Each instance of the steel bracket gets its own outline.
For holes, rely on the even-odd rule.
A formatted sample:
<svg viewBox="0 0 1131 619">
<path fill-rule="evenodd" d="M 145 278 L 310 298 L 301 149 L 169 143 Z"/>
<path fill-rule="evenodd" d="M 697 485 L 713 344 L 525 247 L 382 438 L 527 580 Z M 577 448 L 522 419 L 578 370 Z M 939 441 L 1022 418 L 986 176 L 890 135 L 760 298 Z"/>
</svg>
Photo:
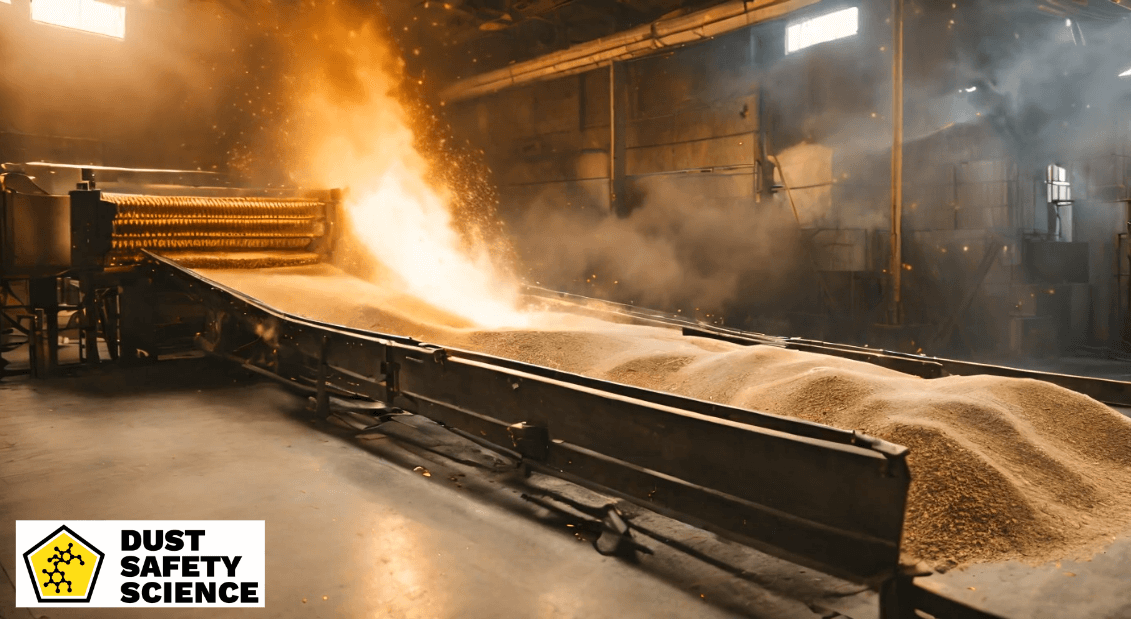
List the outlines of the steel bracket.
<svg viewBox="0 0 1131 619">
<path fill-rule="evenodd" d="M 508 426 L 507 430 L 515 450 L 524 457 L 539 462 L 545 462 L 548 456 L 550 440 L 547 428 L 539 426 L 531 425 L 525 422 L 520 422 Z"/>
</svg>

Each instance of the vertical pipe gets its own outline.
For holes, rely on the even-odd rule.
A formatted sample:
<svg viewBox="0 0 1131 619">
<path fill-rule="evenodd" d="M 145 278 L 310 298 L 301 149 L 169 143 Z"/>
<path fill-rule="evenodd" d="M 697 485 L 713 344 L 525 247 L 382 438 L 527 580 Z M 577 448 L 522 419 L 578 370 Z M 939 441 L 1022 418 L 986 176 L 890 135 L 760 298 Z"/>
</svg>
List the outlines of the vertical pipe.
<svg viewBox="0 0 1131 619">
<path fill-rule="evenodd" d="M 44 375 L 51 373 L 58 362 L 58 322 L 59 300 L 59 279 L 54 277 L 32 278 L 28 280 L 28 303 L 39 315 L 38 322 L 41 330 L 40 339 L 42 355 L 40 359 L 40 366 L 45 369 Z"/>
<path fill-rule="evenodd" d="M 1119 341 L 1126 342 L 1127 338 L 1128 326 L 1131 322 L 1131 199 L 1126 204 L 1125 218 L 1126 224 L 1126 238 L 1128 242 L 1119 246 L 1127 259 L 1128 267 L 1126 305 L 1121 309 L 1122 321 L 1116 323 L 1116 327 L 1119 331 Z M 1122 258 L 1117 256 L 1118 263 L 1116 267 L 1117 278 L 1116 295 L 1121 297 L 1122 289 Z"/>
<path fill-rule="evenodd" d="M 625 66 L 621 63 L 614 63 L 609 64 L 609 107 L 610 129 L 609 172 L 609 202 L 610 212 L 620 217 L 628 215 L 625 197 L 626 155 L 625 144 L 626 140 L 627 88 L 625 76 Z"/>
<path fill-rule="evenodd" d="M 95 363 L 100 362 L 100 355 L 98 347 L 98 310 L 95 289 L 91 274 L 85 274 L 80 280 L 81 291 L 82 295 L 81 302 L 83 310 L 82 332 L 79 336 L 85 338 L 86 357 L 88 362 Z"/>
<path fill-rule="evenodd" d="M 105 291 L 102 301 L 102 313 L 104 338 L 106 342 L 109 357 L 111 361 L 118 361 L 120 357 L 120 340 L 119 331 L 120 321 L 119 300 L 116 287 Z"/>
<path fill-rule="evenodd" d="M 27 317 L 29 318 L 28 341 L 27 347 L 28 351 L 29 374 L 33 378 L 38 377 L 39 360 L 38 357 L 40 330 L 35 310 L 31 310 L 31 312 Z"/>
<path fill-rule="evenodd" d="M 757 77 L 757 108 L 755 120 L 756 124 L 756 129 L 752 139 L 754 152 L 753 187 L 755 203 L 762 203 L 762 173 L 767 155 L 764 146 L 764 129 L 763 125 L 764 111 L 764 93 L 762 73 L 759 69 L 756 73 Z M 748 66 L 753 69 L 758 67 L 758 39 L 755 28 L 749 28 L 749 59 Z"/>
<path fill-rule="evenodd" d="M 49 334 L 47 326 L 47 312 L 41 308 L 34 308 L 34 327 L 33 336 L 29 345 L 29 351 L 33 351 L 32 362 L 32 376 L 36 378 L 47 378 L 50 374 L 50 351 Z"/>
<path fill-rule="evenodd" d="M 46 334 L 45 338 L 47 355 L 46 366 L 49 374 L 54 372 L 58 365 L 59 328 L 58 317 L 58 308 L 46 310 L 45 317 L 45 330 Z"/>
<path fill-rule="evenodd" d="M 892 66 L 893 82 L 893 138 L 891 168 L 891 253 L 889 269 L 891 294 L 888 315 L 888 323 L 894 325 L 902 324 L 902 293 L 901 286 L 902 258 L 901 254 L 902 232 L 903 113 L 903 0 L 893 0 L 892 19 L 893 58 Z"/>
<path fill-rule="evenodd" d="M 5 373 L 4 369 L 9 364 L 3 357 L 3 352 L 6 348 L 8 341 L 7 333 L 8 329 L 7 324 L 8 320 L 6 312 L 8 305 L 8 292 L 7 285 L 0 283 L 0 380 L 4 379 Z"/>
<path fill-rule="evenodd" d="M 771 188 L 774 182 L 773 172 L 768 145 L 768 132 L 767 111 L 765 103 L 766 90 L 761 82 L 763 76 L 759 75 L 760 82 L 758 89 L 758 136 L 759 166 L 757 170 L 757 179 L 758 203 L 764 195 L 768 199 L 771 194 Z"/>
<path fill-rule="evenodd" d="M 1123 243 L 1124 233 L 1116 233 L 1114 245 L 1115 249 L 1115 263 L 1114 265 L 1115 277 L 1114 305 L 1115 309 L 1114 324 L 1109 316 L 1108 327 L 1107 325 L 1108 332 L 1104 336 L 1098 339 L 1108 340 L 1116 329 L 1120 329 L 1120 325 L 1124 324 L 1125 309 L 1123 305 L 1123 272 L 1121 255 L 1126 251 Z M 1128 306 L 1131 307 L 1131 297 L 1128 300 Z M 1127 206 L 1131 206 L 1130 202 Z"/>
<path fill-rule="evenodd" d="M 616 144 L 618 136 L 616 129 L 617 114 L 616 105 L 616 62 L 609 62 L 609 107 L 610 135 L 609 158 L 609 208 L 612 213 L 617 213 L 616 174 Z"/>
</svg>

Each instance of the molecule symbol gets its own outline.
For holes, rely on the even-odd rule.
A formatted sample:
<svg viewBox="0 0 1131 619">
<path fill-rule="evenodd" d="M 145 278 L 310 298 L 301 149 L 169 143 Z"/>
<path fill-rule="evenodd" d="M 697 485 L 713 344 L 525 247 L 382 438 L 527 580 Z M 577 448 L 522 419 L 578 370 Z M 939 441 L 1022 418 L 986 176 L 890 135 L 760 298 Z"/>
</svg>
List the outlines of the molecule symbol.
<svg viewBox="0 0 1131 619">
<path fill-rule="evenodd" d="M 56 593 L 60 593 L 60 587 L 64 582 L 68 588 L 68 592 L 72 592 L 71 585 L 74 584 L 70 581 L 65 579 L 65 573 L 58 569 L 58 565 L 57 563 L 51 572 L 49 572 L 45 569 L 41 571 L 48 575 L 48 581 L 43 583 L 42 584 L 44 588 L 54 585 L 56 589 Z"/>
<path fill-rule="evenodd" d="M 47 560 L 54 563 L 56 567 L 61 562 L 70 565 L 71 561 L 77 559 L 81 565 L 85 565 L 81 555 L 72 553 L 73 543 L 68 543 L 68 548 L 62 552 L 57 546 L 53 549 L 57 553 Z"/>
<path fill-rule="evenodd" d="M 47 560 L 53 564 L 53 569 L 49 572 L 45 568 L 41 571 L 48 576 L 48 581 L 41 584 L 45 588 L 54 585 L 57 593 L 61 593 L 61 586 L 64 582 L 68 587 L 68 592 L 72 591 L 71 587 L 73 583 L 65 578 L 65 572 L 61 571 L 58 567 L 60 563 L 70 565 L 73 560 L 78 560 L 80 565 L 85 565 L 81 555 L 72 552 L 73 543 L 69 543 L 66 550 L 60 550 L 58 546 L 54 547 L 55 554 Z"/>
</svg>

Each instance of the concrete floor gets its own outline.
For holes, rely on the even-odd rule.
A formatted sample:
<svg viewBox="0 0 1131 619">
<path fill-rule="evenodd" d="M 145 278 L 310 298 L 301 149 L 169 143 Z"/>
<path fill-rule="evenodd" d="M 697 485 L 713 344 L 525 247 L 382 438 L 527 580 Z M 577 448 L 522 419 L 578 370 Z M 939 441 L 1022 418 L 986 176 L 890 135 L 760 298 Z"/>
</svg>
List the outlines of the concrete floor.
<svg viewBox="0 0 1131 619">
<path fill-rule="evenodd" d="M 657 551 L 638 564 L 599 555 L 544 509 L 521 499 L 505 480 L 391 440 L 357 441 L 351 433 L 313 417 L 301 397 L 210 360 L 185 360 L 126 370 L 110 367 L 84 372 L 85 376 L 39 381 L 19 377 L 0 383 L 0 617 L 122 617 L 117 609 L 15 609 L 12 579 L 18 576 L 14 543 L 14 519 L 264 519 L 267 532 L 266 608 L 224 612 L 163 609 L 158 616 L 369 617 L 830 617 L 830 605 L 858 619 L 875 617 L 874 594 L 722 541 L 701 531 L 656 516 L 641 519 L 670 537 L 724 560 L 701 561 L 645 537 L 640 540 Z M 412 472 L 415 465 L 429 468 L 431 478 Z"/>
<path fill-rule="evenodd" d="M 522 499 L 521 494 L 552 492 L 599 506 L 611 500 L 555 479 L 475 468 L 396 439 L 366 440 L 309 412 L 304 398 L 212 359 L 187 359 L 127 370 L 113 365 L 82 369 L 75 377 L 37 381 L 24 377 L 0 382 L 0 618 L 122 617 L 117 609 L 15 609 L 13 579 L 20 576 L 14 544 L 15 519 L 263 519 L 267 527 L 266 608 L 234 611 L 161 609 L 159 616 L 368 617 L 659 617 L 876 618 L 875 593 L 765 555 L 649 512 L 637 512 L 632 524 L 669 542 L 636 533 L 636 540 L 653 551 L 634 563 L 599 555 L 563 514 Z M 1131 587 L 1125 586 L 1131 563 L 1131 537 L 1121 537 L 1089 561 L 1030 566 L 1012 563 L 974 566 L 920 579 L 923 585 L 1008 617 L 1076 617 L 1131 618 Z M 412 470 L 420 465 L 428 469 L 430 478 Z"/>
</svg>

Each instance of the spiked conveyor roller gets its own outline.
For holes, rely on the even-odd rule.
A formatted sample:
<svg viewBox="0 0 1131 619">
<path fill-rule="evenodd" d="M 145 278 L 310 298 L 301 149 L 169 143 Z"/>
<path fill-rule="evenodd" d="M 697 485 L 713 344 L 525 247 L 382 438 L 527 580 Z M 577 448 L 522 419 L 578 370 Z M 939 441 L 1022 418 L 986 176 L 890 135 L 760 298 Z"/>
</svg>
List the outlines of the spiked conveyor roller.
<svg viewBox="0 0 1131 619">
<path fill-rule="evenodd" d="M 213 197 L 104 194 L 101 199 L 116 206 L 108 263 L 112 265 L 128 264 L 136 260 L 144 248 L 197 264 L 206 264 L 212 267 L 257 268 L 268 266 L 286 266 L 316 262 L 320 259 L 313 247 L 329 233 L 331 202 L 305 198 L 258 197 Z"/>
</svg>

